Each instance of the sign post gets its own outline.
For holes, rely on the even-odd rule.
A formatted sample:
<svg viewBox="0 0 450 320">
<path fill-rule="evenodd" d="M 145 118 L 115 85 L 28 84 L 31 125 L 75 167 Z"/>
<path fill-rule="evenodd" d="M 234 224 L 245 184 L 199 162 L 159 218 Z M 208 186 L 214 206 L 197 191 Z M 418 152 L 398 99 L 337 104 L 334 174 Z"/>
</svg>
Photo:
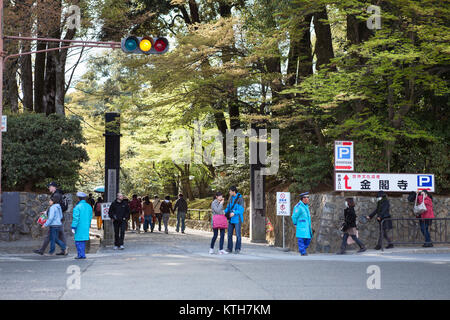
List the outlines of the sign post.
<svg viewBox="0 0 450 320">
<path fill-rule="evenodd" d="M 285 245 L 285 216 L 290 216 L 290 193 L 288 192 L 277 192 L 277 216 L 282 216 L 282 221 L 283 231 L 282 229 L 283 237 L 283 251 L 287 251 Z"/>
</svg>

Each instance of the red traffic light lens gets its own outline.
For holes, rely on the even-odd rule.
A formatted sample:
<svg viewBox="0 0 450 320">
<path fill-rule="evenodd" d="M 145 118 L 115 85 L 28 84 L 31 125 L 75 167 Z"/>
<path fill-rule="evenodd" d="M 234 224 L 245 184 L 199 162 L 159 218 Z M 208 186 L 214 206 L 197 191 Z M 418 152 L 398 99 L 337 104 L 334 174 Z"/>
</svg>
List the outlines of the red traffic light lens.
<svg viewBox="0 0 450 320">
<path fill-rule="evenodd" d="M 154 49 L 158 52 L 162 52 L 166 49 L 167 45 L 167 40 L 163 39 L 159 38 L 161 39 L 157 39 L 154 44 Z"/>
</svg>

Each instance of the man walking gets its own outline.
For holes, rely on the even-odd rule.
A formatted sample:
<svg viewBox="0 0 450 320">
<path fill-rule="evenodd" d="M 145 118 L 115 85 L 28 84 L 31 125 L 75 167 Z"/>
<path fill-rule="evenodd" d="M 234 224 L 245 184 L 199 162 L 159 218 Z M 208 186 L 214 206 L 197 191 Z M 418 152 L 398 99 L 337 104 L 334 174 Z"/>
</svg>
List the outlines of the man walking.
<svg viewBox="0 0 450 320">
<path fill-rule="evenodd" d="M 386 250 L 394 247 L 391 240 L 388 235 L 388 230 L 392 229 L 392 220 L 386 220 L 383 224 L 383 220 L 391 218 L 390 213 L 390 204 L 384 191 L 379 191 L 377 194 L 377 207 L 369 216 L 365 217 L 370 220 L 376 215 L 377 216 L 377 220 L 379 224 L 379 235 L 377 244 L 374 250 L 381 250 L 381 244 L 383 236 L 387 240 L 388 244 Z"/>
<path fill-rule="evenodd" d="M 124 248 L 124 241 L 126 225 L 128 220 L 130 216 L 130 209 L 127 201 L 124 201 L 124 197 L 122 193 L 117 193 L 117 198 L 111 205 L 109 209 L 109 216 L 113 222 L 115 238 L 114 250 L 120 249 L 123 250 Z"/>
<path fill-rule="evenodd" d="M 296 236 L 298 241 L 298 245 L 299 251 L 302 256 L 307 256 L 307 249 L 311 241 L 313 234 L 311 224 L 311 219 L 309 207 L 309 191 L 304 193 L 300 194 L 300 200 L 293 210 L 292 220 L 294 225 L 296 226 Z"/>
<path fill-rule="evenodd" d="M 77 196 L 80 200 L 73 210 L 73 219 L 71 227 L 74 234 L 74 238 L 77 250 L 77 257 L 74 259 L 86 259 L 85 251 L 86 243 L 89 239 L 89 232 L 91 224 L 92 216 L 92 208 L 90 204 L 86 200 L 87 195 L 82 192 L 77 192 Z"/>
<path fill-rule="evenodd" d="M 239 254 L 241 250 L 241 228 L 244 221 L 243 215 L 244 211 L 244 199 L 235 186 L 231 186 L 229 190 L 230 200 L 225 210 L 224 209 L 225 214 L 229 220 L 228 229 L 228 241 L 227 252 L 231 253 L 233 246 L 233 232 L 235 229 L 236 237 L 235 254 Z"/>
<path fill-rule="evenodd" d="M 166 196 L 164 202 L 162 202 L 160 208 L 165 229 L 165 233 L 168 234 L 168 224 L 171 212 L 174 213 L 174 211 L 172 207 L 172 203 L 170 201 L 170 196 Z"/>
<path fill-rule="evenodd" d="M 185 225 L 185 220 L 188 207 L 187 201 L 183 198 L 183 194 L 179 193 L 179 197 L 174 206 L 174 211 L 178 209 L 177 213 L 177 217 L 176 232 L 179 232 L 180 222 L 181 219 L 181 231 L 184 235 Z"/>
<path fill-rule="evenodd" d="M 158 230 L 161 231 L 161 222 L 162 218 L 161 207 L 162 202 L 161 201 L 157 195 L 155 195 L 153 203 L 153 206 L 154 212 L 158 221 Z"/>
<path fill-rule="evenodd" d="M 141 203 L 138 199 L 137 195 L 136 194 L 132 196 L 132 200 L 129 205 L 130 207 L 132 223 L 132 230 L 136 230 L 137 233 L 140 233 L 140 217 L 142 213 L 142 207 Z"/>
</svg>

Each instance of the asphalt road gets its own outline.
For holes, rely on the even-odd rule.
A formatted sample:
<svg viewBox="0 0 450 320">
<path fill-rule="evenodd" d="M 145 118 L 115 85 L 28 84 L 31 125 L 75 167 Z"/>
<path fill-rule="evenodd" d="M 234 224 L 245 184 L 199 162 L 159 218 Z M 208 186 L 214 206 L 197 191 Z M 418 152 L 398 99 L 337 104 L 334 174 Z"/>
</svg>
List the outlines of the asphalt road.
<svg viewBox="0 0 450 320">
<path fill-rule="evenodd" d="M 450 299 L 450 253 L 423 254 L 401 253 L 381 254 L 371 251 L 361 255 L 353 254 L 341 256 L 330 254 L 314 254 L 304 257 L 294 252 L 283 252 L 277 248 L 249 243 L 248 239 L 244 239 L 241 255 L 208 255 L 211 233 L 187 229 L 187 234 L 179 234 L 170 229 L 169 235 L 160 232 L 141 234 L 127 233 L 124 251 L 115 251 L 110 248 L 101 249 L 95 254 L 89 254 L 87 260 L 75 260 L 73 251 L 68 257 L 48 257 L 31 254 L 0 254 L 0 299 L 177 299 L 236 300 L 287 299 Z"/>
</svg>

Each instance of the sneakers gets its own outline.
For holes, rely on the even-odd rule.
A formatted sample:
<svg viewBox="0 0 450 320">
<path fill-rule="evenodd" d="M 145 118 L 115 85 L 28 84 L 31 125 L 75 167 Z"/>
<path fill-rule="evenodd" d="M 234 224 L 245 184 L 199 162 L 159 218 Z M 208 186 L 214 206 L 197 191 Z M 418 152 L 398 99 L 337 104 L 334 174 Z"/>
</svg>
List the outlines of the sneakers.
<svg viewBox="0 0 450 320">
<path fill-rule="evenodd" d="M 122 244 L 119 248 L 120 250 L 124 250 L 124 246 Z"/>
<path fill-rule="evenodd" d="M 366 249 L 367 248 L 363 247 L 361 248 L 356 252 L 361 253 L 366 251 Z"/>
<path fill-rule="evenodd" d="M 224 250 L 220 250 L 219 253 L 220 255 L 224 255 L 229 253 L 228 252 Z"/>
<path fill-rule="evenodd" d="M 214 254 L 214 249 L 210 248 L 209 250 L 209 254 L 212 254 L 210 255 Z"/>
<path fill-rule="evenodd" d="M 395 247 L 394 246 L 393 244 L 388 244 L 390 245 L 386 246 L 386 249 L 390 249 Z"/>
<path fill-rule="evenodd" d="M 235 254 L 239 254 L 240 253 L 240 249 L 236 249 L 238 250 L 235 250 Z"/>
<path fill-rule="evenodd" d="M 228 253 L 231 253 L 232 251 L 228 249 L 226 249 L 227 254 Z"/>
<path fill-rule="evenodd" d="M 117 250 L 120 248 L 118 246 L 113 246 L 115 247 L 112 249 Z"/>
<path fill-rule="evenodd" d="M 38 255 L 43 255 L 44 253 L 38 249 L 37 250 L 33 250 L 33 253 L 40 254 Z"/>
<path fill-rule="evenodd" d="M 54 251 L 53 253 L 49 253 L 43 254 L 46 256 L 54 256 L 55 255 Z"/>
<path fill-rule="evenodd" d="M 426 243 L 421 247 L 433 247 L 433 244 L 431 243 Z"/>
<path fill-rule="evenodd" d="M 382 249 L 380 248 L 382 247 L 378 245 L 373 249 L 378 250 Z"/>
<path fill-rule="evenodd" d="M 59 256 L 66 255 L 65 252 L 66 251 L 62 251 L 56 254 L 57 255 Z"/>
</svg>

